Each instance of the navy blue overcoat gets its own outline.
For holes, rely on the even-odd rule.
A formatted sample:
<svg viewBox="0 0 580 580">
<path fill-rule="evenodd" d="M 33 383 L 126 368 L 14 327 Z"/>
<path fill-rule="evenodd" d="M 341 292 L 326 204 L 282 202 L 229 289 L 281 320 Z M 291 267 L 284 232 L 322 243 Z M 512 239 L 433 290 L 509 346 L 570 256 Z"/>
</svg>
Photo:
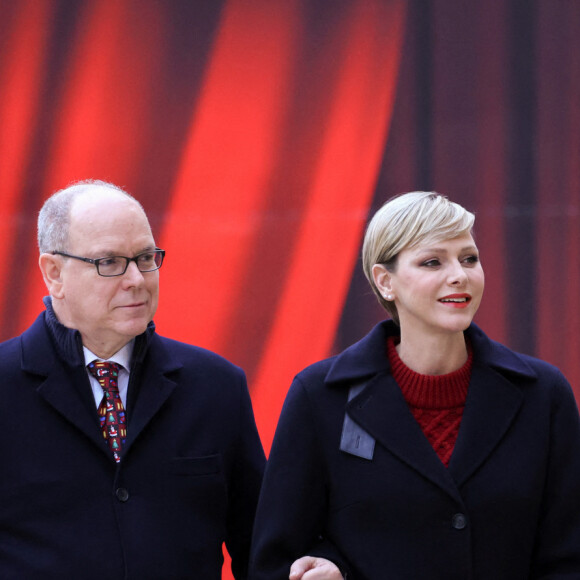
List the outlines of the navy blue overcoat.
<svg viewBox="0 0 580 580">
<path fill-rule="evenodd" d="M 381 322 L 363 339 L 337 356 L 310 366 L 295 378 L 284 405 L 267 467 L 256 519 L 250 579 L 255 580 L 286 580 L 292 560 L 306 554 L 324 556 L 337 562 L 352 580 L 580 580 L 580 428 L 578 412 L 570 385 L 557 369 L 544 362 L 514 352 L 488 338 L 474 324 L 466 331 L 474 351 L 473 371 L 457 442 L 448 469 L 443 465 L 416 422 L 392 376 L 386 354 L 386 336 L 399 332 L 392 322 Z"/>
<path fill-rule="evenodd" d="M 223 540 L 231 553 L 236 578 L 246 578 L 251 530 L 265 459 L 254 421 L 244 372 L 211 352 L 158 336 L 152 326 L 136 340 L 128 394 L 128 435 L 121 464 L 115 464 L 100 432 L 95 404 L 84 365 L 79 334 L 56 323 L 49 307 L 23 335 L 0 345 L 0 424 L 3 434 L 0 440 L 0 579 L 5 580 L 47 580 L 69 578 L 100 580 L 221 579 Z"/>
</svg>

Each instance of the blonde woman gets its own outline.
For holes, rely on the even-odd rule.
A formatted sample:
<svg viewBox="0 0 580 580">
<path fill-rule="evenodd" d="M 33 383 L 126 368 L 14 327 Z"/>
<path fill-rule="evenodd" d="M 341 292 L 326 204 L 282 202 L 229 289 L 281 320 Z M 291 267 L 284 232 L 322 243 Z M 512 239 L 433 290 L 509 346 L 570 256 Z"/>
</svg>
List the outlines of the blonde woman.
<svg viewBox="0 0 580 580">
<path fill-rule="evenodd" d="M 578 412 L 570 385 L 555 367 L 526 355 L 518 354 L 491 340 L 472 321 L 482 298 L 485 277 L 472 233 L 474 215 L 440 194 L 416 191 L 391 199 L 375 214 L 367 228 L 363 250 L 363 267 L 371 286 L 390 319 L 378 324 L 367 336 L 337 356 L 308 367 L 295 378 L 282 411 L 265 476 L 254 531 L 251 579 L 256 580 L 333 580 L 345 577 L 354 580 L 477 580 L 580 579 L 580 428 Z"/>
</svg>

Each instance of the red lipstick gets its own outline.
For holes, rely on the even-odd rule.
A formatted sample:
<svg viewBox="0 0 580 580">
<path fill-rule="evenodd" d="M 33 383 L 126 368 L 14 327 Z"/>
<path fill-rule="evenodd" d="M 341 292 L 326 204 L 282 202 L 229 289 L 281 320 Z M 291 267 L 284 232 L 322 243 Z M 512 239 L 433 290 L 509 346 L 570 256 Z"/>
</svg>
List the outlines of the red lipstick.
<svg viewBox="0 0 580 580">
<path fill-rule="evenodd" d="M 471 296 L 466 293 L 458 293 L 454 294 L 451 294 L 443 297 L 438 300 L 441 303 L 449 306 L 453 308 L 466 308 L 469 304 L 471 300 Z"/>
</svg>

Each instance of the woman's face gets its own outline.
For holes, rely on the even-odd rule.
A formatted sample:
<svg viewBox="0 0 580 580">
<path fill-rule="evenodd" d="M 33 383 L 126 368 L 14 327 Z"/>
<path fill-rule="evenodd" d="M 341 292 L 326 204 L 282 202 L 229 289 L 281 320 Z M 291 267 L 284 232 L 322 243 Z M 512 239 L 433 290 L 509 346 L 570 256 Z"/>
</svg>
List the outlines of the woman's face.
<svg viewBox="0 0 580 580">
<path fill-rule="evenodd" d="M 461 332 L 469 326 L 480 304 L 484 287 L 484 274 L 479 259 L 479 254 L 473 238 L 469 233 L 456 238 L 435 242 L 427 242 L 399 252 L 395 272 L 377 271 L 378 280 L 383 282 L 385 293 L 393 295 L 401 327 L 405 332 L 414 331 L 431 333 L 450 332 Z"/>
</svg>

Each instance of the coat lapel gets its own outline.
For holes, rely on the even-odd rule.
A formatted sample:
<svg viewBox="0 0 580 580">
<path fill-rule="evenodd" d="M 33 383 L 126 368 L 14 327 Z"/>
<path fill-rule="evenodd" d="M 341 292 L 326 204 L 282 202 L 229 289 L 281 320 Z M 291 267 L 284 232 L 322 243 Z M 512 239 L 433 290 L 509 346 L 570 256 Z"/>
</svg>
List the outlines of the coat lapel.
<svg viewBox="0 0 580 580">
<path fill-rule="evenodd" d="M 523 402 L 523 394 L 514 384 L 493 368 L 476 366 L 473 370 L 466 403 L 456 444 L 448 468 L 458 485 L 462 485 L 481 465 L 499 444 L 513 422 Z"/>
<path fill-rule="evenodd" d="M 522 378 L 528 380 L 536 380 L 536 374 L 523 357 L 489 338 L 473 323 L 465 333 L 472 344 L 474 355 L 474 365 L 463 416 L 455 448 L 449 464 L 449 470 L 458 485 L 462 485 L 484 462 L 501 442 L 520 410 L 524 397 L 517 385 Z"/>
<path fill-rule="evenodd" d="M 62 415 L 98 445 L 106 454 L 110 455 L 101 433 L 98 417 L 84 367 L 65 367 L 55 364 L 51 369 L 48 377 L 38 390 L 39 394 Z M 141 379 L 138 383 L 133 407 L 128 409 L 127 439 L 123 451 L 124 455 L 128 452 L 132 444 L 170 396 L 176 384 L 165 376 L 166 372 L 180 366 L 169 362 L 160 366 L 153 363 L 145 373 L 134 369 L 135 379 L 140 375 Z"/>
<path fill-rule="evenodd" d="M 124 452 L 128 451 L 130 447 L 171 395 L 178 384 L 167 376 L 180 369 L 183 365 L 161 344 L 160 337 L 153 336 L 148 355 L 142 365 L 132 370 L 128 396 L 128 411 L 127 438 L 125 445 Z"/>
<path fill-rule="evenodd" d="M 81 431 L 110 457 L 110 453 L 102 436 L 93 396 L 81 353 L 72 344 L 64 344 L 70 355 L 63 360 L 58 355 L 48 334 L 43 313 L 22 336 L 22 368 L 27 372 L 45 378 L 38 388 L 39 395 L 67 420 Z M 181 364 L 164 345 L 159 337 L 151 332 L 151 340 L 143 340 L 140 346 L 138 360 L 132 367 L 129 389 L 127 437 L 124 453 L 128 451 L 131 445 L 173 392 L 176 384 L 165 375 L 180 368 Z M 74 338 L 72 334 L 65 337 L 73 344 Z M 61 332 L 68 333 L 67 329 Z"/>
<path fill-rule="evenodd" d="M 500 443 L 517 415 L 524 397 L 513 378 L 520 376 L 533 379 L 536 375 L 522 357 L 490 339 L 473 323 L 466 332 L 474 351 L 474 365 L 464 412 L 456 445 L 448 469 L 442 464 L 410 411 L 400 389 L 390 374 L 386 351 L 386 340 L 389 335 L 398 334 L 398 329 L 390 320 L 379 324 L 364 338 L 337 356 L 326 377 L 327 384 L 341 388 L 366 379 L 366 385 L 357 396 L 347 403 L 346 411 L 353 420 L 393 454 L 460 501 L 458 488 L 478 469 Z"/>
<path fill-rule="evenodd" d="M 399 459 L 443 489 L 454 498 L 460 500 L 458 490 L 451 476 L 434 451 L 411 412 L 398 385 L 392 377 L 386 353 L 387 336 L 400 333 L 392 320 L 378 324 L 367 336 L 337 356 L 326 377 L 327 383 L 338 389 L 366 379 L 366 387 L 346 405 L 346 411 L 353 420 Z"/>
<path fill-rule="evenodd" d="M 411 412 L 399 387 L 390 374 L 379 374 L 369 381 L 365 389 L 347 405 L 347 412 L 355 422 L 376 439 L 377 443 L 382 445 L 406 464 L 443 489 L 453 498 L 460 499 L 455 483 L 431 446 Z"/>
<path fill-rule="evenodd" d="M 53 408 L 69 422 L 77 428 L 106 453 L 108 453 L 100 430 L 98 417 L 84 364 L 79 354 L 77 359 L 72 355 L 63 361 L 57 354 L 47 331 L 44 318 L 45 313 L 41 313 L 33 324 L 21 337 L 21 353 L 22 367 L 24 371 L 42 378 L 37 389 L 38 394 Z"/>
<path fill-rule="evenodd" d="M 102 436 L 96 409 L 84 367 L 78 367 L 66 368 L 60 365 L 54 365 L 50 374 L 38 389 L 39 395 L 66 419 L 80 430 L 104 451 L 108 452 Z"/>
</svg>

